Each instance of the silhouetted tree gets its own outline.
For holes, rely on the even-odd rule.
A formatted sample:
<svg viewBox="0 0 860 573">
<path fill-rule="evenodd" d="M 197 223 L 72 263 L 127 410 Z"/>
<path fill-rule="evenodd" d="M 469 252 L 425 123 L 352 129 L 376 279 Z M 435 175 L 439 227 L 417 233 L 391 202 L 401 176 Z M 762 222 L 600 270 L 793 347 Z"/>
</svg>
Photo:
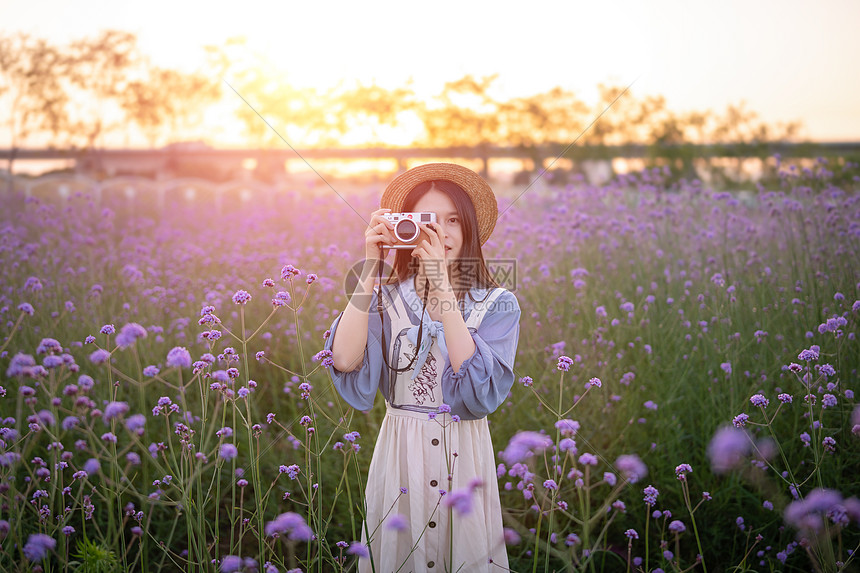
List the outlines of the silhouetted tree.
<svg viewBox="0 0 860 573">
<path fill-rule="evenodd" d="M 107 29 L 94 38 L 83 38 L 72 42 L 63 50 L 69 59 L 69 67 L 64 78 L 74 96 L 71 100 L 70 114 L 72 121 L 68 135 L 71 143 L 93 151 L 104 143 L 103 137 L 107 132 L 125 127 L 127 123 L 121 111 L 122 100 L 132 78 L 132 72 L 139 73 L 142 63 L 135 35 L 127 32 Z"/>
<path fill-rule="evenodd" d="M 212 77 L 202 73 L 184 73 L 174 70 L 148 65 L 146 71 L 146 77 L 129 82 L 121 98 L 121 106 L 129 120 L 135 122 L 146 136 L 150 146 L 154 147 L 160 136 L 167 130 L 168 140 L 181 140 L 180 128 L 188 128 L 200 123 L 207 106 L 218 100 L 221 95 L 221 86 Z"/>
<path fill-rule="evenodd" d="M 497 143 L 499 139 L 500 119 L 500 104 L 490 95 L 490 89 L 498 75 L 480 78 L 467 75 L 458 80 L 446 83 L 443 90 L 435 100 L 421 111 L 421 116 L 426 132 L 425 143 L 434 146 L 473 146 Z"/>
<path fill-rule="evenodd" d="M 43 39 L 33 38 L 24 32 L 6 36 L 0 34 L 0 99 L 3 111 L 0 117 L 10 132 L 8 170 L 12 173 L 16 154 L 20 147 L 30 142 L 33 136 L 56 135 L 68 126 L 67 106 L 68 98 L 61 81 L 68 68 L 68 58 L 59 50 Z"/>
<path fill-rule="evenodd" d="M 397 126 L 400 119 L 400 114 L 404 112 L 416 112 L 422 108 L 417 102 L 413 91 L 409 86 L 390 90 L 374 84 L 366 86 L 358 82 L 354 87 L 341 89 L 334 92 L 330 99 L 335 103 L 335 107 L 342 115 L 342 119 L 337 123 L 345 133 L 355 129 L 369 129 L 371 133 L 372 143 L 384 144 L 386 142 L 380 138 L 380 130 L 383 126 L 392 127 Z"/>
</svg>

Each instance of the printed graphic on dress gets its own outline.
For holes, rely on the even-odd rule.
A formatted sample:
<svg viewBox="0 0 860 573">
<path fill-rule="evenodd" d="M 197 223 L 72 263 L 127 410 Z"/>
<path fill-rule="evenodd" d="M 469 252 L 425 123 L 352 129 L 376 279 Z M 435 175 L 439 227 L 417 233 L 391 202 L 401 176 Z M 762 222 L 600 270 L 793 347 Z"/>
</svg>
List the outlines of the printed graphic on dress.
<svg viewBox="0 0 860 573">
<path fill-rule="evenodd" d="M 418 405 L 423 405 L 428 401 L 432 403 L 436 401 L 434 394 L 434 390 L 437 385 L 437 377 L 436 358 L 431 351 L 428 355 L 417 377 L 408 384 L 408 389 L 412 394 L 415 401 Z M 412 351 L 414 346 L 410 345 Z"/>
</svg>

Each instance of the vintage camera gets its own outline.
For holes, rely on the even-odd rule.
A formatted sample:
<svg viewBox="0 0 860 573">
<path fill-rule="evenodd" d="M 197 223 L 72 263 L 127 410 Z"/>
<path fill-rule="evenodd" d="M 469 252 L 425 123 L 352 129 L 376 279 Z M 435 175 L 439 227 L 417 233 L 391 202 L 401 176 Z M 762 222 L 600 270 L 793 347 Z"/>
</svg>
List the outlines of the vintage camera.
<svg viewBox="0 0 860 573">
<path fill-rule="evenodd" d="M 394 234 L 397 242 L 387 247 L 394 249 L 411 249 L 417 246 L 420 241 L 425 238 L 430 239 L 427 235 L 421 228 L 418 223 L 428 224 L 431 223 L 436 223 L 436 214 L 432 212 L 406 212 L 404 213 L 383 213 L 383 216 L 394 225 Z"/>
</svg>

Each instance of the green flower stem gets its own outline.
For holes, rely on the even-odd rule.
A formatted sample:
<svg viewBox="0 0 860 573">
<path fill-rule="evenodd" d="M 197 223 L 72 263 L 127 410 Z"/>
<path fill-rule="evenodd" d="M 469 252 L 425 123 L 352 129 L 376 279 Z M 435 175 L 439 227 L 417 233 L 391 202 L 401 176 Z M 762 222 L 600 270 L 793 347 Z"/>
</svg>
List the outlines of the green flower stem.
<svg viewBox="0 0 860 573">
<path fill-rule="evenodd" d="M 246 343 L 251 341 L 269 321 L 274 315 L 277 310 L 277 307 L 275 307 L 266 318 L 253 333 L 244 340 Z M 243 323 L 242 321 L 243 327 L 243 337 L 244 335 L 244 313 L 243 316 Z"/>
<path fill-rule="evenodd" d="M 539 560 L 539 544 L 541 532 L 541 528 L 543 519 L 543 512 L 541 508 L 539 508 L 539 512 L 538 521 L 536 528 L 535 535 L 535 543 L 533 553 L 533 566 L 532 573 L 536 573 Z"/>
<path fill-rule="evenodd" d="M 264 506 L 261 497 L 261 484 L 259 462 L 259 455 L 256 454 L 257 450 L 254 445 L 252 425 L 251 399 L 246 399 L 245 403 L 247 415 L 249 457 L 251 468 L 251 474 L 254 490 L 256 505 L 257 526 L 260 533 L 258 537 L 259 560 L 262 563 L 266 561 L 266 554 L 263 534 L 264 528 Z M 242 355 L 244 362 L 244 378 L 247 386 L 250 379 L 247 344 L 249 339 L 245 337 L 246 328 L 245 323 L 244 305 L 240 305 L 240 312 Z M 274 309 L 265 320 L 268 321 L 274 314 Z M 240 514 L 240 523 L 242 518 Z"/>
<path fill-rule="evenodd" d="M 5 342 L 0 349 L 0 355 L 4 351 L 11 342 L 21 323 L 26 313 L 22 311 L 14 325 L 11 331 L 7 337 Z"/>
<path fill-rule="evenodd" d="M 682 490 L 686 506 L 688 510 L 693 528 L 694 533 L 696 540 L 699 553 L 702 557 L 701 563 L 704 573 L 707 573 L 707 569 L 702 548 L 700 537 L 694 515 L 694 511 L 690 500 L 688 484 L 686 480 L 682 480 Z"/>
<path fill-rule="evenodd" d="M 649 541 L 649 531 L 651 516 L 651 510 L 652 506 L 649 504 L 645 504 L 647 505 L 646 514 L 645 541 L 645 571 L 650 571 L 649 566 L 649 550 L 650 546 Z"/>
</svg>

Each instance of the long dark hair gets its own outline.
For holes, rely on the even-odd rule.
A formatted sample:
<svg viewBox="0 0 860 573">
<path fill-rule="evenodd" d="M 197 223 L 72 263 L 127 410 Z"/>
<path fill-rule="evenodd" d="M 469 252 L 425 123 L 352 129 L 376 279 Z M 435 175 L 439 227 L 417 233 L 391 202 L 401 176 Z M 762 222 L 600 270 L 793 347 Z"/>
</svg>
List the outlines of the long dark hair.
<svg viewBox="0 0 860 573">
<path fill-rule="evenodd" d="M 430 180 L 422 183 L 413 188 L 406 197 L 401 208 L 401 212 L 411 212 L 420 199 L 433 188 L 445 193 L 453 202 L 463 229 L 463 238 L 461 250 L 458 258 L 450 263 L 448 269 L 451 284 L 456 294 L 458 301 L 463 302 L 466 295 L 472 287 L 488 288 L 499 286 L 490 273 L 485 262 L 479 238 L 476 212 L 469 196 L 458 184 L 447 180 Z M 392 271 L 387 283 L 401 282 L 419 271 L 420 260 L 412 257 L 409 249 L 396 250 Z"/>
</svg>

